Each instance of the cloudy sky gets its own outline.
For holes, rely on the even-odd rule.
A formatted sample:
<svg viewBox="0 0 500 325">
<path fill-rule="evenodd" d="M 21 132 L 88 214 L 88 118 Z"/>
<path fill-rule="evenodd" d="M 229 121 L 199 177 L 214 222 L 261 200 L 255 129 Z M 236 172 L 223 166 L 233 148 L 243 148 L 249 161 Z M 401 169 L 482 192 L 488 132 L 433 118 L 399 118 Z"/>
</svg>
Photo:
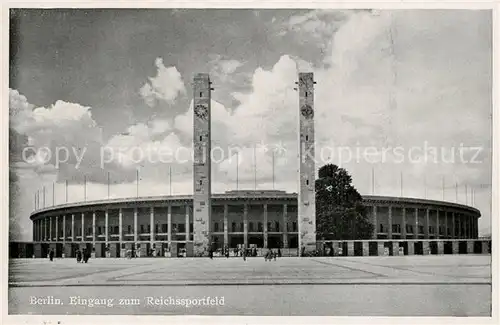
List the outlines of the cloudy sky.
<svg viewBox="0 0 500 325">
<path fill-rule="evenodd" d="M 192 193 L 192 170 L 187 149 L 192 146 L 192 77 L 199 72 L 209 72 L 215 89 L 212 94 L 212 146 L 218 147 L 212 169 L 213 193 L 229 190 L 240 189 L 280 189 L 296 193 L 298 95 L 294 89 L 298 71 L 315 73 L 316 156 L 319 166 L 330 161 L 348 169 L 360 194 L 401 195 L 472 204 L 481 210 L 480 234 L 490 234 L 491 184 L 491 12 L 485 11 L 451 10 L 348 11 L 327 10 L 16 10 L 11 12 L 10 96 L 12 225 L 16 225 L 15 238 L 31 240 L 31 223 L 28 217 L 34 206 L 34 194 L 46 187 L 45 206 L 64 203 L 67 181 L 69 202 L 84 201 L 84 180 L 87 180 L 87 200 L 105 199 L 108 194 L 107 180 L 109 175 L 111 197 L 136 197 L 136 176 L 139 172 L 139 196 Z M 60 150 L 59 163 L 56 159 L 56 148 Z"/>
</svg>

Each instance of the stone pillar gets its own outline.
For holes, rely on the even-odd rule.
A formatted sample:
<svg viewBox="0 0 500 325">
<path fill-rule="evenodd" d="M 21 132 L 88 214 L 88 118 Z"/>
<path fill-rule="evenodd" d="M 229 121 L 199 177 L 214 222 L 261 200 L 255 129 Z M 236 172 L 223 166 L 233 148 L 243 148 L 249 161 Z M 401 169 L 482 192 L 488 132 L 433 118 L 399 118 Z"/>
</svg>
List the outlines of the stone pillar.
<svg viewBox="0 0 500 325">
<path fill-rule="evenodd" d="M 419 233 L 418 213 L 418 208 L 414 208 L 414 239 L 418 239 Z"/>
<path fill-rule="evenodd" d="M 474 252 L 474 241 L 470 240 L 468 240 L 467 243 L 467 254 L 473 254 Z"/>
<path fill-rule="evenodd" d="M 393 256 L 399 256 L 399 242 L 394 241 L 393 240 L 392 245 Z"/>
<path fill-rule="evenodd" d="M 438 208 L 436 211 L 436 238 L 439 239 L 441 235 L 440 232 L 441 227 L 440 224 L 440 214 Z"/>
<path fill-rule="evenodd" d="M 316 219 L 315 196 L 315 162 L 314 158 L 315 152 L 314 109 L 314 86 L 313 73 L 299 73 L 298 92 L 299 90 L 299 150 L 299 183 L 298 198 L 297 202 L 298 206 L 299 250 L 301 256 L 303 252 L 316 250 Z"/>
<path fill-rule="evenodd" d="M 244 207 L 243 221 L 244 223 L 244 247 L 247 248 L 248 248 L 248 204 L 246 203 L 245 202 Z"/>
<path fill-rule="evenodd" d="M 229 244 L 228 227 L 228 205 L 226 204 L 224 204 L 224 245 L 228 247 L 229 249 Z"/>
<path fill-rule="evenodd" d="M 151 206 L 150 209 L 150 242 L 152 246 L 155 240 L 155 225 L 154 210 L 154 206 Z"/>
<path fill-rule="evenodd" d="M 414 249 L 415 241 L 409 241 L 407 242 L 408 248 L 408 254 L 406 255 L 414 255 L 415 253 L 414 254 Z"/>
<path fill-rule="evenodd" d="M 284 204 L 283 207 L 283 234 L 282 236 L 283 248 L 288 248 L 288 221 L 287 204 Z"/>
<path fill-rule="evenodd" d="M 49 241 L 52 241 L 53 240 L 52 231 L 52 217 L 49 217 Z"/>
<path fill-rule="evenodd" d="M 263 222 L 264 238 L 263 237 L 264 242 L 263 244 L 264 248 L 268 248 L 268 217 L 267 204 L 264 204 L 264 218 Z"/>
<path fill-rule="evenodd" d="M 75 216 L 73 213 L 71 216 L 71 239 L 73 243 L 76 239 L 75 230 Z"/>
<path fill-rule="evenodd" d="M 190 227 L 189 218 L 189 207 L 187 204 L 185 207 L 185 213 L 186 235 L 186 241 L 188 241 L 190 240 L 189 235 L 189 225 Z"/>
<path fill-rule="evenodd" d="M 66 234 L 66 215 L 63 215 L 62 226 L 62 232 L 63 238 L 63 242 L 66 242 L 67 237 Z"/>
<path fill-rule="evenodd" d="M 423 251 L 423 255 L 428 255 L 430 254 L 430 250 L 429 241 L 425 240 L 423 242 L 422 240 Z"/>
<path fill-rule="evenodd" d="M 455 239 L 456 237 L 456 228 L 455 221 L 456 223 L 455 216 L 455 212 L 452 212 L 452 234 L 451 238 Z"/>
<path fill-rule="evenodd" d="M 402 217 L 401 234 L 401 238 L 403 239 L 407 239 L 407 233 L 406 226 L 407 222 L 406 217 L 406 209 L 403 205 L 402 210 Z"/>
<path fill-rule="evenodd" d="M 374 204 L 372 207 L 372 222 L 374 226 L 374 230 L 372 235 L 372 239 L 377 239 L 378 230 L 377 215 L 377 206 Z"/>
<path fill-rule="evenodd" d="M 84 221 L 85 217 L 85 213 L 82 212 L 81 217 L 81 226 L 82 232 L 81 241 L 84 242 L 85 240 L 85 226 L 84 228 L 85 223 Z"/>
<path fill-rule="evenodd" d="M 347 244 L 347 255 L 350 256 L 354 256 L 354 242 L 352 241 L 348 241 Z"/>
<path fill-rule="evenodd" d="M 56 216 L 55 219 L 55 241 L 59 241 L 59 234 L 58 230 L 59 232 L 58 226 L 59 220 L 59 216 Z"/>
<path fill-rule="evenodd" d="M 171 247 L 172 239 L 172 206 L 169 204 L 167 208 L 167 236 L 168 246 Z"/>
<path fill-rule="evenodd" d="M 392 239 L 392 207 L 393 206 L 389 205 L 388 210 L 388 239 Z"/>
<path fill-rule="evenodd" d="M 95 248 L 96 238 L 96 211 L 93 211 L 92 214 L 92 239 L 93 245 Z"/>
<path fill-rule="evenodd" d="M 194 232 L 194 256 L 201 256 L 207 252 L 209 248 L 210 237 L 211 207 L 211 158 L 210 160 L 211 148 L 211 82 L 208 74 L 203 73 L 199 73 L 194 77 L 193 86 L 194 95 L 193 100 L 194 113 L 193 116 L 193 148 L 194 152 L 193 161 L 193 210 Z"/>
<path fill-rule="evenodd" d="M 107 246 L 109 239 L 109 211 L 107 208 L 105 211 L 105 242 Z"/>
<path fill-rule="evenodd" d="M 365 256 L 369 256 L 369 242 L 365 241 L 363 241 L 362 244 L 362 255 Z"/>
<path fill-rule="evenodd" d="M 442 241 L 437 241 L 437 254 L 440 255 L 444 254 L 444 242 Z"/>
<path fill-rule="evenodd" d="M 377 241 L 377 255 L 380 256 L 384 256 L 384 242 L 379 241 L 378 243 Z"/>
<path fill-rule="evenodd" d="M 123 209 L 121 208 L 119 208 L 119 230 L 118 239 L 121 245 L 121 241 L 123 240 L 123 229 L 122 231 L 123 225 Z M 120 244 L 120 248 L 121 250 L 121 246 Z"/>
<path fill-rule="evenodd" d="M 484 254 L 489 254 L 488 243 L 487 241 L 482 241 L 481 244 L 481 253 Z"/>
<path fill-rule="evenodd" d="M 459 242 L 457 241 L 453 241 L 452 244 L 452 253 L 454 254 L 458 254 L 459 252 Z"/>
<path fill-rule="evenodd" d="M 424 229 L 425 239 L 429 239 L 430 238 L 429 229 L 429 224 L 430 226 L 429 219 L 429 214 L 430 210 L 427 206 L 426 210 L 425 221 Z"/>
<path fill-rule="evenodd" d="M 133 232 L 134 243 L 137 243 L 138 239 L 138 209 L 136 206 L 134 209 L 133 219 L 133 223 L 134 229 L 133 228 L 134 234 Z"/>
</svg>

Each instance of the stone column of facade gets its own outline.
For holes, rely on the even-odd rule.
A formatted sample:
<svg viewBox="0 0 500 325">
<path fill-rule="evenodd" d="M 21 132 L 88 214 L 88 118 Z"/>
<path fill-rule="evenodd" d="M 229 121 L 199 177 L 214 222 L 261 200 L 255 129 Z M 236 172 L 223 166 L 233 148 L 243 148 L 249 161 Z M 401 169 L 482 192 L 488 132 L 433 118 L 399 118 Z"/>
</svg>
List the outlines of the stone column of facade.
<svg viewBox="0 0 500 325">
<path fill-rule="evenodd" d="M 154 206 L 151 206 L 150 209 L 150 242 L 152 246 L 155 240 L 155 225 L 154 210 Z"/>
<path fill-rule="evenodd" d="M 352 241 L 348 241 L 347 244 L 347 255 L 350 256 L 354 256 L 354 242 Z"/>
<path fill-rule="evenodd" d="M 488 243 L 487 241 L 482 241 L 481 244 L 481 253 L 484 254 L 489 254 Z"/>
<path fill-rule="evenodd" d="M 406 209 L 403 205 L 402 210 L 402 217 L 401 234 L 401 238 L 403 239 L 407 239 L 407 235 L 406 224 L 407 223 L 406 216 Z"/>
<path fill-rule="evenodd" d="M 63 241 L 65 243 L 67 238 L 66 233 L 66 215 L 63 215 L 62 225 L 62 229 Z"/>
<path fill-rule="evenodd" d="M 436 231 L 435 229 L 436 234 L 436 238 L 439 239 L 441 235 L 440 232 L 440 227 L 441 229 L 440 222 L 440 214 L 438 209 L 436 209 Z"/>
<path fill-rule="evenodd" d="M 194 113 L 193 116 L 193 148 L 194 152 L 193 171 L 193 210 L 194 232 L 194 256 L 200 256 L 206 253 L 209 248 L 210 237 L 211 209 L 211 103 L 211 82 L 208 74 L 199 73 L 194 77 L 193 86 L 194 95 L 193 100 Z"/>
<path fill-rule="evenodd" d="M 425 239 L 429 239 L 430 238 L 429 225 L 430 225 L 429 220 L 429 214 L 430 210 L 427 206 L 426 211 L 424 227 L 424 231 Z"/>
<path fill-rule="evenodd" d="M 81 239 L 81 241 L 84 242 L 86 238 L 85 237 L 85 223 L 84 221 L 85 217 L 85 213 L 82 213 L 81 216 L 81 233 L 82 231 L 81 236 L 82 234 Z"/>
<path fill-rule="evenodd" d="M 408 253 L 406 254 L 410 255 L 414 255 L 414 248 L 415 242 L 413 241 L 409 241 L 407 242 L 408 248 Z"/>
<path fill-rule="evenodd" d="M 387 230 L 388 235 L 388 239 L 392 239 L 392 207 L 390 204 L 388 207 L 388 232 Z"/>
<path fill-rule="evenodd" d="M 243 227 L 244 225 L 244 247 L 247 248 L 248 246 L 248 204 L 246 203 L 245 202 L 244 206 L 243 223 L 244 221 Z"/>
<path fill-rule="evenodd" d="M 172 241 L 172 207 L 170 203 L 167 208 L 167 239 L 169 248 L 171 247 Z"/>
<path fill-rule="evenodd" d="M 262 248 L 268 248 L 268 211 L 267 207 L 268 208 L 267 204 L 264 204 L 264 212 L 263 229 L 264 233 L 263 244 L 264 247 Z"/>
<path fill-rule="evenodd" d="M 414 238 L 417 239 L 419 238 L 419 231 L 418 214 L 418 207 L 414 208 Z"/>
<path fill-rule="evenodd" d="M 369 242 L 367 241 L 363 241 L 362 244 L 362 256 L 369 256 Z"/>
<path fill-rule="evenodd" d="M 228 205 L 226 204 L 224 204 L 224 245 L 228 247 L 229 249 L 229 245 L 228 228 Z"/>
<path fill-rule="evenodd" d="M 58 226 L 59 220 L 59 216 L 56 216 L 55 219 L 55 241 L 59 241 L 59 235 L 58 230 L 59 232 Z"/>
<path fill-rule="evenodd" d="M 372 222 L 374 226 L 374 230 L 372 235 L 372 239 L 377 239 L 378 230 L 377 215 L 377 206 L 374 204 L 372 207 Z"/>
<path fill-rule="evenodd" d="M 474 241 L 470 240 L 468 240 L 467 243 L 467 254 L 471 254 L 474 253 Z"/>
<path fill-rule="evenodd" d="M 399 256 L 399 242 L 395 241 L 394 242 L 393 240 L 392 245 L 393 256 Z"/>
<path fill-rule="evenodd" d="M 120 250 L 121 248 L 121 243 L 123 239 L 123 229 L 122 231 L 123 223 L 123 209 L 121 208 L 119 208 L 119 229 L 118 240 L 120 243 Z"/>
<path fill-rule="evenodd" d="M 52 241 L 53 240 L 52 231 L 52 217 L 49 217 L 49 241 Z"/>
<path fill-rule="evenodd" d="M 287 204 L 284 204 L 283 207 L 283 237 L 282 235 L 283 248 L 288 248 L 288 219 Z"/>
<path fill-rule="evenodd" d="M 134 237 L 134 243 L 137 243 L 138 239 L 138 209 L 136 206 L 134 209 L 133 221 L 134 227 L 133 239 Z"/>
<path fill-rule="evenodd" d="M 422 242 L 423 250 L 423 255 L 429 255 L 430 253 L 430 248 L 429 241 L 425 240 Z"/>
<path fill-rule="evenodd" d="M 108 245 L 109 237 L 109 211 L 107 208 L 105 211 L 105 241 L 106 245 Z"/>
<path fill-rule="evenodd" d="M 189 241 L 189 233 L 190 235 L 189 228 L 189 207 L 187 204 L 185 207 L 185 222 L 186 226 L 185 227 L 186 241 Z"/>
<path fill-rule="evenodd" d="M 298 208 L 299 252 L 313 251 L 316 249 L 316 219 L 315 196 L 315 163 L 314 159 L 315 153 L 314 109 L 314 86 L 313 73 L 299 73 L 298 89 L 299 93 L 299 142 L 299 173 Z"/>
<path fill-rule="evenodd" d="M 93 211 L 92 214 L 92 242 L 94 247 L 95 247 L 96 241 L 96 211 Z"/>
<path fill-rule="evenodd" d="M 378 243 L 377 241 L 377 255 L 379 256 L 383 256 L 384 254 L 384 243 L 379 241 Z"/>
<path fill-rule="evenodd" d="M 72 217 L 71 220 L 71 239 L 73 243 L 76 239 L 75 230 L 75 217 L 73 213 L 71 216 Z"/>
<path fill-rule="evenodd" d="M 457 241 L 453 241 L 452 244 L 452 254 L 458 254 L 459 252 L 459 242 Z"/>
<path fill-rule="evenodd" d="M 438 241 L 437 244 L 437 254 L 441 255 L 444 254 L 444 242 L 442 241 Z"/>
<path fill-rule="evenodd" d="M 452 212 L 452 234 L 451 238 L 455 239 L 456 237 L 456 227 L 455 223 L 456 221 L 455 216 L 455 212 Z"/>
</svg>

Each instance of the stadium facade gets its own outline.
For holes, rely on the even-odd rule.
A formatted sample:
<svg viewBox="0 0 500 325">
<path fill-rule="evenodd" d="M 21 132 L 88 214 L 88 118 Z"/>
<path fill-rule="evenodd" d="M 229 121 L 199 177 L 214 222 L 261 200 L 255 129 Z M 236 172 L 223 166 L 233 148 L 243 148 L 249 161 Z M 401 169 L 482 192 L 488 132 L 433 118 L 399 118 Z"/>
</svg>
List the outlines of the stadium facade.
<svg viewBox="0 0 500 325">
<path fill-rule="evenodd" d="M 211 148 L 211 82 L 208 74 L 196 74 L 193 83 L 193 151 L 193 196 L 164 196 L 105 200 L 59 205 L 34 211 L 31 215 L 33 226 L 33 256 L 44 257 L 49 249 L 54 249 L 57 256 L 74 256 L 76 250 L 84 247 L 95 253 L 95 257 L 123 257 L 126 252 L 135 251 L 140 256 L 204 256 L 209 249 L 227 247 L 231 249 L 239 247 L 281 248 L 291 255 L 302 255 L 332 244 L 316 236 L 315 196 L 314 127 L 314 82 L 312 73 L 299 73 L 297 87 L 299 94 L 298 112 L 299 120 L 297 175 L 298 193 L 288 193 L 280 191 L 230 191 L 223 194 L 211 194 L 210 156 Z M 472 207 L 453 203 L 412 198 L 364 196 L 363 200 L 375 229 L 371 241 L 342 243 L 344 253 L 350 255 L 371 255 L 375 249 L 379 255 L 381 249 L 387 246 L 383 241 L 390 241 L 390 251 L 394 253 L 400 250 L 406 255 L 434 249 L 441 253 L 450 249 L 454 252 L 459 250 L 457 239 L 474 239 L 478 237 L 478 221 L 481 212 Z M 473 244 L 467 243 L 467 251 L 474 251 Z M 392 244 L 401 241 L 397 247 Z"/>
</svg>

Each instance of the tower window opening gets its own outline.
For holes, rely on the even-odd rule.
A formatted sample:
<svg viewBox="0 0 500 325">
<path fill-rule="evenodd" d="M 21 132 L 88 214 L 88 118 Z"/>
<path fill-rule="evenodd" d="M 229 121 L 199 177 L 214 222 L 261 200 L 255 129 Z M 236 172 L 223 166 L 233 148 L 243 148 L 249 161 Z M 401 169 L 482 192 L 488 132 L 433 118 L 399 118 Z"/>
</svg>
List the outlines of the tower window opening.
<svg viewBox="0 0 500 325">
<path fill-rule="evenodd" d="M 203 94 L 201 91 L 199 96 L 202 97 L 202 93 Z"/>
<path fill-rule="evenodd" d="M 199 139 L 199 141 L 202 141 L 202 136 L 200 136 Z"/>
<path fill-rule="evenodd" d="M 308 135 L 306 135 L 306 141 L 308 141 Z"/>
<path fill-rule="evenodd" d="M 309 185 L 309 180 L 306 180 L 306 185 Z"/>
<path fill-rule="evenodd" d="M 202 180 L 200 180 L 199 183 L 199 185 L 202 185 Z"/>
<path fill-rule="evenodd" d="M 306 90 L 305 95 L 306 99 L 308 96 L 308 92 Z"/>
</svg>

